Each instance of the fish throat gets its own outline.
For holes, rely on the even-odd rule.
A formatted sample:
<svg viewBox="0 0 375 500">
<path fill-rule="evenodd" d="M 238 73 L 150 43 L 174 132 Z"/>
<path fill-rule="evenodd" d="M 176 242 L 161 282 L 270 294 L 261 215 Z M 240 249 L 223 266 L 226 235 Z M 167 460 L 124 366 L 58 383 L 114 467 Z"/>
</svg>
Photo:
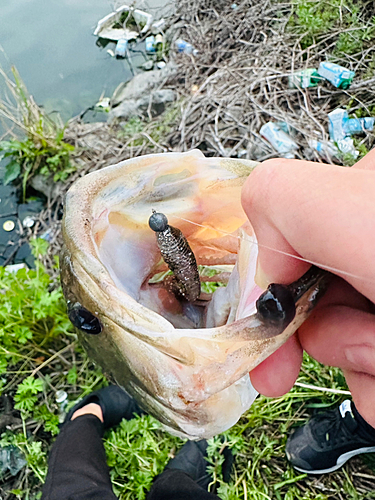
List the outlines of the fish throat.
<svg viewBox="0 0 375 500">
<path fill-rule="evenodd" d="M 183 234 L 179 229 L 169 225 L 167 217 L 164 214 L 154 211 L 149 220 L 149 227 L 156 233 L 157 243 L 164 261 L 175 276 L 171 283 L 171 289 L 175 294 L 183 297 L 189 302 L 193 302 L 199 298 L 201 290 L 201 286 L 198 268 L 195 256 L 187 240 Z"/>
</svg>

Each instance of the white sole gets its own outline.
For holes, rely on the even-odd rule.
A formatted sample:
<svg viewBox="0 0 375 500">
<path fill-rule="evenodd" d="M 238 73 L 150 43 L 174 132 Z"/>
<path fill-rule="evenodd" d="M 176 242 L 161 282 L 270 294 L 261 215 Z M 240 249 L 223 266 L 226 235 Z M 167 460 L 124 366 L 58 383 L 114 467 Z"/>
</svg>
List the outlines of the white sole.
<svg viewBox="0 0 375 500">
<path fill-rule="evenodd" d="M 359 454 L 375 452 L 375 447 L 365 447 L 345 453 L 338 457 L 336 465 L 332 467 L 327 469 L 317 470 L 306 470 L 296 466 L 292 466 L 298 471 L 309 474 L 320 474 L 329 473 L 337 470 L 338 469 L 351 458 Z"/>
</svg>

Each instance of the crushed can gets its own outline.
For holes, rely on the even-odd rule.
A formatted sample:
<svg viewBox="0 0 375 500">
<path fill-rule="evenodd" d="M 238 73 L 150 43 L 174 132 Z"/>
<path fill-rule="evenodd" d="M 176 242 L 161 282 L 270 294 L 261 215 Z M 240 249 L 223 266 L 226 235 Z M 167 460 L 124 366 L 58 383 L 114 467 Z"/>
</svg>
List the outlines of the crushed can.
<svg viewBox="0 0 375 500">
<path fill-rule="evenodd" d="M 126 57 L 126 53 L 128 42 L 127 40 L 122 38 L 118 40 L 116 45 L 115 52 L 115 56 L 118 58 L 124 58 Z"/>
<path fill-rule="evenodd" d="M 315 68 L 308 68 L 296 72 L 292 74 L 288 77 L 289 88 L 307 88 L 316 87 L 321 80 L 320 76 Z"/>
<path fill-rule="evenodd" d="M 321 62 L 318 69 L 318 74 L 332 83 L 336 88 L 347 89 L 350 85 L 355 75 L 355 72 L 348 69 L 337 64 L 329 62 Z"/>
<path fill-rule="evenodd" d="M 269 122 L 261 127 L 260 131 L 260 135 L 272 144 L 272 145 L 283 157 L 291 159 L 295 157 L 294 151 L 298 149 L 299 146 L 297 144 L 291 137 L 282 130 L 273 122 Z"/>
</svg>

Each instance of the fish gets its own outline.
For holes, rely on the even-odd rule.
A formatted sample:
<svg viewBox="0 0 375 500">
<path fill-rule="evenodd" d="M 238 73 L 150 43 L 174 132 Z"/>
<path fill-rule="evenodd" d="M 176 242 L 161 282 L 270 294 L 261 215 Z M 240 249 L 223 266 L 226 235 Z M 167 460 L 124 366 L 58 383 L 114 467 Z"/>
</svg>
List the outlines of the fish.
<svg viewBox="0 0 375 500">
<path fill-rule="evenodd" d="M 73 184 L 66 196 L 62 227 L 63 243 L 60 259 L 61 281 L 69 317 L 88 356 L 100 366 L 107 377 L 136 399 L 141 408 L 158 419 L 167 431 L 178 436 L 195 440 L 209 438 L 230 428 L 252 404 L 258 394 L 251 384 L 249 372 L 279 348 L 306 319 L 326 289 L 329 279 L 327 272 L 313 267 L 298 281 L 289 285 L 272 284 L 264 291 L 255 282 L 258 247 L 253 230 L 241 206 L 241 188 L 257 162 L 227 158 L 206 158 L 198 149 L 184 153 L 163 153 L 132 158 L 85 175 Z M 227 283 L 211 293 L 196 292 L 188 297 L 177 293 L 168 286 L 168 243 L 163 258 L 154 229 L 148 223 L 153 213 L 164 214 L 168 221 L 188 243 L 198 268 L 220 271 Z M 189 283 L 198 277 L 189 271 L 185 276 Z"/>
</svg>

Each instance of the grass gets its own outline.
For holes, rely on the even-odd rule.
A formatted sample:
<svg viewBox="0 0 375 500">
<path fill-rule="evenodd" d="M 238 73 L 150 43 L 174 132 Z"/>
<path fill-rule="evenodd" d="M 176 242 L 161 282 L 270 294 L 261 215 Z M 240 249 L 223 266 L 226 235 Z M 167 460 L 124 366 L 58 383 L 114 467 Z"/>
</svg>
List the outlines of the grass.
<svg viewBox="0 0 375 500">
<path fill-rule="evenodd" d="M 291 2 L 292 12 L 289 23 L 289 29 L 300 36 L 300 42 L 303 48 L 311 47 L 323 42 L 327 47 L 332 41 L 334 36 L 335 44 L 332 54 L 338 56 L 359 54 L 364 50 L 372 46 L 375 38 L 375 11 L 372 3 L 368 1 L 342 0 L 296 0 Z"/>
<path fill-rule="evenodd" d="M 61 410 L 55 400 L 56 391 L 62 389 L 68 393 L 70 407 L 81 397 L 107 383 L 100 371 L 92 365 L 78 345 L 65 311 L 65 306 L 59 284 L 52 280 L 37 259 L 35 270 L 19 270 L 15 275 L 0 268 L 0 287 L 2 291 L 0 305 L 0 334 L 2 338 L 0 353 L 0 383 L 2 415 L 8 398 L 14 400 L 14 409 L 11 413 L 13 430 L 3 428 L 0 446 L 14 446 L 22 452 L 29 464 L 14 478 L 5 471 L 0 486 L 2 498 L 30 500 L 40 498 L 40 489 L 46 475 L 48 453 L 51 443 L 59 431 L 58 424 L 62 417 Z M 293 426 L 302 424 L 311 412 L 336 406 L 346 396 L 321 392 L 294 386 L 292 391 L 283 397 L 274 399 L 259 397 L 237 424 L 223 434 L 225 446 L 229 446 L 235 453 L 235 467 L 230 484 L 223 483 L 221 476 L 222 456 L 219 452 L 223 445 L 220 435 L 209 441 L 209 467 L 214 477 L 218 479 L 220 496 L 223 500 L 306 499 L 339 499 L 343 489 L 346 499 L 373 498 L 368 485 L 364 487 L 356 475 L 359 469 L 373 479 L 366 482 L 375 485 L 371 461 L 358 458 L 337 472 L 316 480 L 294 471 L 286 461 L 284 449 L 287 436 Z M 185 442 L 163 431 L 158 421 L 148 415 L 128 421 L 123 421 L 118 428 L 107 433 L 104 441 L 114 489 L 120 500 L 143 500 L 155 475 L 161 472 L 168 461 Z M 340 369 L 325 367 L 306 356 L 298 382 L 315 386 L 347 390 L 345 382 Z M 39 257 L 47 251 L 45 240 L 34 240 L 33 245 L 34 256 Z"/>
</svg>

